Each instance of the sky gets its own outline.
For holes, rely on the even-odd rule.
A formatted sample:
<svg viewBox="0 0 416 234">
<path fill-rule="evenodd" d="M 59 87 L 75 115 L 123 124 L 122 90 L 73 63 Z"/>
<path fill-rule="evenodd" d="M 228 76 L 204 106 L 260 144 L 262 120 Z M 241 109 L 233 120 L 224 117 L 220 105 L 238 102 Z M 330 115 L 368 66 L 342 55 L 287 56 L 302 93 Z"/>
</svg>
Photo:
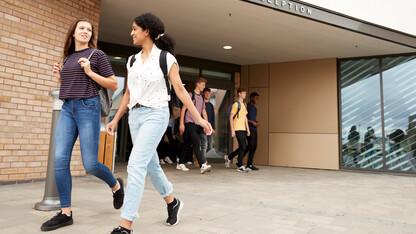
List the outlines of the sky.
<svg viewBox="0 0 416 234">
<path fill-rule="evenodd" d="M 305 0 L 303 1 L 328 9 L 348 15 L 357 18 L 373 23 L 377 24 L 416 36 L 416 0 Z"/>
</svg>

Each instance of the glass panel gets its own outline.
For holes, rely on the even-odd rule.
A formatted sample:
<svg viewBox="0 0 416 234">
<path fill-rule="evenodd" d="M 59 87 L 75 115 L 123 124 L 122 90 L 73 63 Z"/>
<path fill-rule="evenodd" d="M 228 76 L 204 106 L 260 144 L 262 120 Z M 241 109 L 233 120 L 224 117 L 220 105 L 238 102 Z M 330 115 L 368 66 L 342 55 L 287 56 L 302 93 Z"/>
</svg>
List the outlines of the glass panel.
<svg viewBox="0 0 416 234">
<path fill-rule="evenodd" d="M 116 113 L 119 108 L 123 94 L 124 94 L 125 84 L 125 77 L 122 77 L 116 76 L 118 87 L 117 89 L 114 93 L 112 97 L 112 102 L 111 109 L 109 114 L 106 118 L 105 124 L 106 122 L 106 124 L 112 121 Z"/>
<path fill-rule="evenodd" d="M 341 97 L 341 107 L 342 119 L 341 123 L 342 139 L 342 166 L 352 168 L 383 169 L 382 137 L 380 85 L 379 64 L 379 59 L 362 59 L 354 60 L 340 61 Z"/>
<path fill-rule="evenodd" d="M 181 73 L 185 73 L 187 74 L 199 76 L 199 69 L 197 68 L 188 67 L 180 66 L 179 69 Z"/>
<path fill-rule="evenodd" d="M 215 89 L 211 88 L 212 93 L 209 101 L 213 104 L 215 113 L 215 119 L 216 131 L 214 135 L 214 139 L 213 148 L 215 149 L 214 154 L 207 154 L 207 157 L 215 157 L 222 158 L 228 151 L 230 131 L 229 122 L 227 119 L 228 111 L 228 107 L 231 103 L 231 92 L 228 90 L 219 89 Z"/>
<path fill-rule="evenodd" d="M 226 80 L 230 80 L 232 79 L 232 75 L 229 73 L 220 72 L 207 70 L 202 70 L 202 76 L 204 77 L 208 77 L 221 79 Z"/>
<path fill-rule="evenodd" d="M 383 69 L 384 110 L 385 128 L 385 133 L 388 138 L 385 143 L 386 157 L 386 166 L 388 170 L 411 171 L 416 171 L 416 141 L 416 62 L 416 56 L 401 56 L 382 59 Z"/>
</svg>

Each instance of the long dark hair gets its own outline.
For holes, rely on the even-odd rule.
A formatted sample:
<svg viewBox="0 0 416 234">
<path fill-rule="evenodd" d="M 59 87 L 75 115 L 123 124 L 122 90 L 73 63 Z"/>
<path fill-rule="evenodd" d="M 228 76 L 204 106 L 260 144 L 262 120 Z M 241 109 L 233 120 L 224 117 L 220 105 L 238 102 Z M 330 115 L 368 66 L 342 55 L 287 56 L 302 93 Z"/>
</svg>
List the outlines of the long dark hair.
<svg viewBox="0 0 416 234">
<path fill-rule="evenodd" d="M 149 30 L 149 36 L 159 49 L 168 51 L 169 52 L 174 55 L 175 40 L 169 35 L 165 33 L 165 30 L 163 22 L 156 16 L 151 13 L 146 13 L 136 17 L 134 20 L 135 23 L 144 30 Z"/>
<path fill-rule="evenodd" d="M 88 43 L 88 47 L 93 48 L 97 48 L 96 41 L 96 35 L 93 24 L 90 20 L 84 17 L 80 17 L 82 18 L 78 18 L 74 21 L 73 22 L 68 30 L 65 38 L 63 54 L 62 59 L 68 56 L 74 52 L 75 50 L 75 44 L 73 36 L 74 33 L 78 23 L 81 22 L 87 22 L 91 24 L 92 34 L 89 42 Z"/>
</svg>

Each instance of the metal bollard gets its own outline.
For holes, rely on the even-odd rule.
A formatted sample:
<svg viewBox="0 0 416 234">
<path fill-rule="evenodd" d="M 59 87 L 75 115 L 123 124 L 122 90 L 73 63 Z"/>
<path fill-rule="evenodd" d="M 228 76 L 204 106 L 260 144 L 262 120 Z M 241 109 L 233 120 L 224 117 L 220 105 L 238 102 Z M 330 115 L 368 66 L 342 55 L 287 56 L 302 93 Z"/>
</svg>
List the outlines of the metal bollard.
<svg viewBox="0 0 416 234">
<path fill-rule="evenodd" d="M 35 204 L 35 209 L 43 211 L 48 210 L 57 210 L 61 209 L 59 197 L 55 181 L 54 168 L 55 149 L 54 144 L 56 127 L 61 110 L 62 109 L 63 101 L 59 99 L 59 90 L 54 90 L 49 93 L 54 98 L 53 107 L 53 112 L 51 128 L 49 149 L 48 160 L 47 171 L 44 196 L 42 201 Z"/>
</svg>

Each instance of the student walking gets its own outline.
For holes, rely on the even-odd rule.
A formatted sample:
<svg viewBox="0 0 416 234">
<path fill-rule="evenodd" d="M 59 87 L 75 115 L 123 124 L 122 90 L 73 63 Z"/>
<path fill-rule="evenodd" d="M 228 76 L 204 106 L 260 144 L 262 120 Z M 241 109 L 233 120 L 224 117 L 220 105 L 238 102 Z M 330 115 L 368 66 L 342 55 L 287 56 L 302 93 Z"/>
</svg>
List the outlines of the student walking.
<svg viewBox="0 0 416 234">
<path fill-rule="evenodd" d="M 248 112 L 247 117 L 250 133 L 250 134 L 247 138 L 247 142 L 248 142 L 246 150 L 244 154 L 245 155 L 249 152 L 246 169 L 251 170 L 259 170 L 258 168 L 253 165 L 253 161 L 255 153 L 256 152 L 258 139 L 257 134 L 257 127 L 259 126 L 259 122 L 257 120 L 257 109 L 255 106 L 258 102 L 259 98 L 259 94 L 253 91 L 250 95 L 250 101 L 247 105 L 247 110 Z"/>
<path fill-rule="evenodd" d="M 206 87 L 203 91 L 203 95 L 205 103 L 205 108 L 207 115 L 208 120 L 211 125 L 213 129 L 212 134 L 208 135 L 202 132 L 200 135 L 201 143 L 201 150 L 202 154 L 206 159 L 206 154 L 212 149 L 213 143 L 213 138 L 215 131 L 215 113 L 213 104 L 210 101 L 211 94 L 211 90 L 210 89 Z"/>
<path fill-rule="evenodd" d="M 229 155 L 224 155 L 225 163 L 225 167 L 229 168 L 234 157 L 238 156 L 237 163 L 237 172 L 248 172 L 248 170 L 244 167 L 243 163 L 243 159 L 245 154 L 246 148 L 246 136 L 250 136 L 250 130 L 248 126 L 247 115 L 247 109 L 244 100 L 246 96 L 247 90 L 245 87 L 239 87 L 237 90 L 238 100 L 233 103 L 231 110 L 229 119 L 230 123 L 232 137 L 236 137 L 238 142 L 238 148 L 233 152 Z"/>
<path fill-rule="evenodd" d="M 168 103 L 170 96 L 167 91 L 167 85 L 159 63 L 162 50 L 167 52 L 167 69 L 170 81 L 178 97 L 188 109 L 196 121 L 208 134 L 211 130 L 210 124 L 202 118 L 196 109 L 182 84 L 179 74 L 179 67 L 173 54 L 174 42 L 172 38 L 165 34 L 164 25 L 160 19 L 151 13 L 147 13 L 134 18 L 131 34 L 133 40 L 133 44 L 142 46 L 142 51 L 130 57 L 127 64 L 128 72 L 128 82 L 119 108 L 114 118 L 106 127 L 107 134 L 113 135 L 118 122 L 129 107 L 129 125 L 133 143 L 133 147 L 127 167 L 128 176 L 125 197 L 119 226 L 112 231 L 113 234 L 122 233 L 131 233 L 132 223 L 137 218 L 137 213 L 144 189 L 146 174 L 167 205 L 168 215 L 165 225 L 174 226 L 179 222 L 179 213 L 183 207 L 183 202 L 173 196 L 172 186 L 160 166 L 156 148 L 167 128 L 169 119 L 169 110 Z M 133 65 L 129 66 L 133 58 Z"/>
<path fill-rule="evenodd" d="M 180 124 L 179 130 L 182 135 L 186 130 L 187 135 L 185 145 L 185 152 L 179 161 L 177 165 L 177 169 L 184 171 L 190 171 L 185 165 L 187 158 L 192 157 L 191 145 L 193 145 L 193 149 L 198 162 L 200 167 L 201 174 L 211 171 L 211 166 L 207 164 L 206 156 L 201 152 L 201 143 L 200 136 L 202 133 L 201 128 L 196 120 L 190 112 L 188 111 L 186 106 L 184 106 L 181 111 Z M 207 114 L 205 108 L 205 104 L 204 99 L 201 93 L 204 89 L 207 81 L 203 78 L 200 77 L 195 80 L 195 88 L 193 92 L 189 93 L 194 105 L 199 113 L 199 117 L 203 116 L 206 121 L 208 120 Z"/>
<path fill-rule="evenodd" d="M 58 214 L 41 226 L 41 231 L 48 231 L 73 224 L 73 214 L 71 210 L 71 198 L 72 182 L 70 170 L 70 163 L 73 147 L 79 135 L 82 161 L 87 172 L 94 175 L 107 183 L 113 192 L 113 205 L 116 210 L 122 207 L 124 194 L 122 179 L 115 179 L 109 168 L 98 162 L 98 154 L 101 119 L 101 105 L 99 95 L 95 85 L 113 90 L 117 90 L 117 81 L 112 70 L 109 60 L 104 52 L 96 49 L 96 43 L 95 32 L 91 21 L 85 18 L 79 18 L 73 22 L 68 31 L 65 39 L 63 55 L 63 62 L 54 63 L 53 74 L 60 83 L 60 89 L 59 98 L 64 101 L 55 132 L 55 178 L 60 200 L 61 210 Z"/>
</svg>

